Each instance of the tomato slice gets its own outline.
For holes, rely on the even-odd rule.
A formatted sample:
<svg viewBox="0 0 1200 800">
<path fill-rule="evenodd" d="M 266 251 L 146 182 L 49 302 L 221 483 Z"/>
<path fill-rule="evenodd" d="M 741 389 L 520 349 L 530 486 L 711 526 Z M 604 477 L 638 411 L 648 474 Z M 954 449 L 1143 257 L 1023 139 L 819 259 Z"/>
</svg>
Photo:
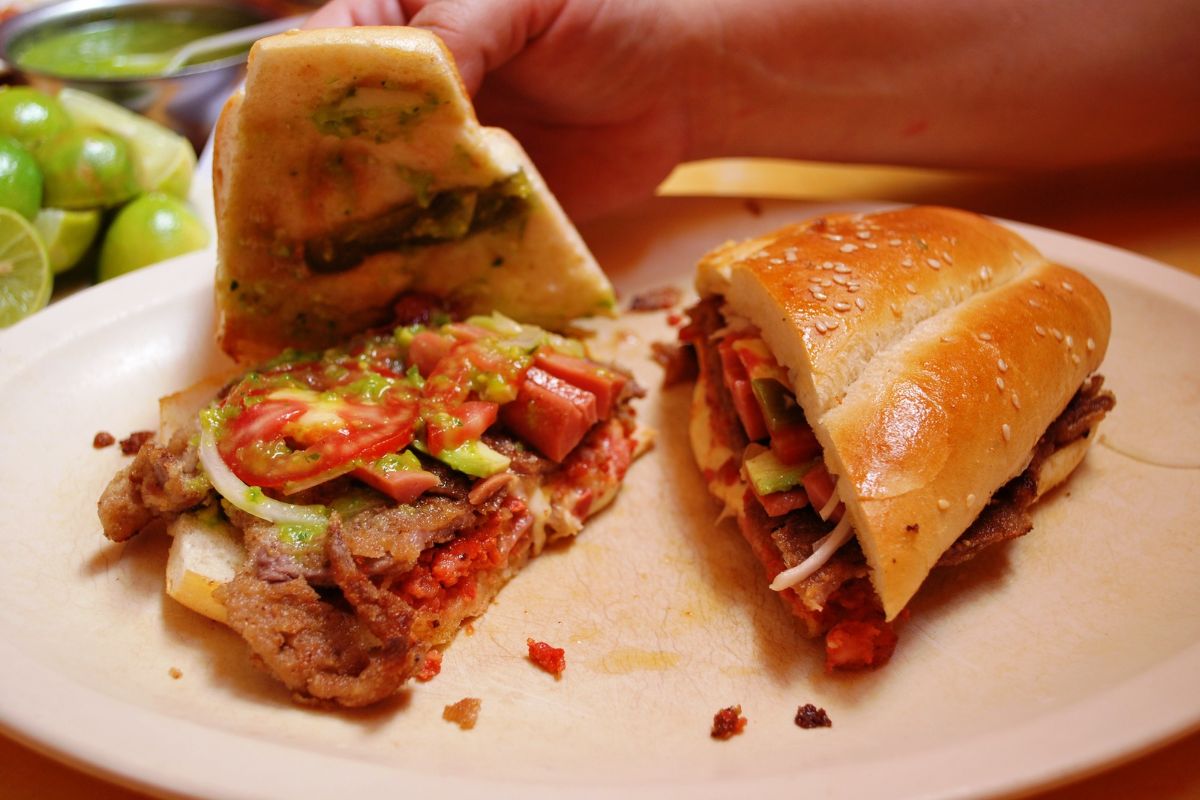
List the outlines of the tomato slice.
<svg viewBox="0 0 1200 800">
<path fill-rule="evenodd" d="M 469 441 L 479 439 L 487 429 L 496 422 L 499 410 L 498 403 L 482 401 L 467 401 L 452 409 L 440 411 L 426 417 L 426 443 L 431 454 L 437 456 L 445 450 L 452 450 Z"/>
<path fill-rule="evenodd" d="M 607 419 L 611 414 L 614 404 L 629 380 L 623 375 L 590 361 L 543 349 L 539 350 L 535 358 L 535 364 L 548 373 L 579 388 L 592 393 L 596 397 L 597 413 L 600 419 Z"/>
<path fill-rule="evenodd" d="M 515 433 L 550 459 L 560 462 L 571 452 L 598 419 L 595 395 L 559 379 L 537 367 L 530 367 L 515 400 L 502 407 L 501 416 L 506 425 Z"/>
<path fill-rule="evenodd" d="M 371 460 L 405 447 L 412 441 L 416 410 L 410 402 L 372 405 L 343 401 L 335 404 L 334 411 L 323 407 L 319 425 L 304 426 L 303 420 L 314 407 L 301 401 L 268 399 L 246 409 L 232 421 L 217 447 L 232 471 L 246 484 L 267 488 L 278 488 L 290 494 L 351 470 L 356 460 Z"/>
</svg>

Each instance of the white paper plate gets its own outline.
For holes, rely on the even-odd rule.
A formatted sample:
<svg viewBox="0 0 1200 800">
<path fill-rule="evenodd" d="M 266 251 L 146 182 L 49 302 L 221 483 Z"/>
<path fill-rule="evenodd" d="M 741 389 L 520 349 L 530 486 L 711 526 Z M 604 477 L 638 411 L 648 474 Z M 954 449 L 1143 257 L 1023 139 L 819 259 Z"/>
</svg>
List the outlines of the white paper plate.
<svg viewBox="0 0 1200 800">
<path fill-rule="evenodd" d="M 879 673 L 825 676 L 819 646 L 801 639 L 730 524 L 720 525 L 689 458 L 683 426 L 688 389 L 655 390 L 640 404 L 645 419 L 660 430 L 659 446 L 632 468 L 623 495 L 572 544 L 547 552 L 505 589 L 496 605 L 448 650 L 442 675 L 378 710 L 333 714 L 296 707 L 276 684 L 250 666 L 237 636 L 177 606 L 161 593 L 165 542 L 148 537 L 121 547 L 104 542 L 94 502 L 125 456 L 90 444 L 100 429 L 119 435 L 155 426 L 156 398 L 196 381 L 222 364 L 211 342 L 211 254 L 188 256 L 75 295 L 0 335 L 0 485 L 4 489 L 0 531 L 0 724 L 21 740 L 85 769 L 146 791 L 209 797 L 352 797 L 412 795 L 433 787 L 449 796 L 577 797 L 594 795 L 724 797 L 761 791 L 821 797 L 965 797 L 1017 792 L 1078 776 L 1186 732 L 1200 721 L 1200 537 L 1200 469 L 1179 467 L 1200 460 L 1200 281 L 1143 258 L 1060 234 L 1020 227 L 1042 251 L 1091 275 L 1112 302 L 1115 333 L 1104 371 L 1120 402 L 1084 467 L 1037 514 L 1032 535 L 930 580 L 914 602 L 895 659 Z M 718 241 L 759 232 L 824 209 L 788 203 L 662 199 L 585 232 L 624 293 L 688 277 L 695 258 Z M 619 321 L 600 337 L 653 388 L 660 376 L 645 354 L 650 341 L 668 337 L 664 313 Z M 557 683 L 525 660 L 525 637 L 544 639 L 567 649 L 567 673 Z M 737 702 L 750 721 L 744 734 L 724 743 L 708 737 L 713 713 Z M 468 695 L 483 699 L 478 727 L 467 733 L 441 719 L 441 708 Z M 808 701 L 828 710 L 833 728 L 802 731 L 791 718 Z"/>
</svg>

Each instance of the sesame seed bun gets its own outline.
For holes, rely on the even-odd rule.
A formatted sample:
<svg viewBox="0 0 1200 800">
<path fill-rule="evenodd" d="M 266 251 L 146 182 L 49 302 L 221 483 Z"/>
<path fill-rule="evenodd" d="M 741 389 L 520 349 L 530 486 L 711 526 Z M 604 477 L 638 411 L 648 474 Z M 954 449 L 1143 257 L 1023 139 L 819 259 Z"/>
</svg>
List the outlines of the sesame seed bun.
<svg viewBox="0 0 1200 800">
<path fill-rule="evenodd" d="M 521 147 L 506 131 L 480 126 L 449 52 L 432 32 L 403 27 L 293 31 L 259 41 L 252 50 L 244 89 L 231 96 L 216 127 L 214 142 L 214 194 L 219 232 L 216 295 L 221 346 L 244 362 L 270 356 L 285 347 L 318 349 L 390 319 L 395 296 L 410 289 L 439 295 L 463 313 L 499 311 L 526 322 L 557 328 L 580 316 L 611 313 L 615 301 L 611 286 Z M 415 225 L 409 217 L 465 195 L 472 209 L 484 207 L 484 192 L 510 181 L 524 202 L 519 216 L 481 229 L 474 227 L 481 214 L 453 216 L 451 222 L 470 219 L 468 235 L 417 228 L 424 238 L 389 241 L 390 232 Z M 324 250 L 337 262 L 327 266 L 313 262 L 313 249 Z M 347 248 L 361 248 L 361 255 L 344 258 Z M 376 239 L 364 249 L 363 231 Z"/>
<path fill-rule="evenodd" d="M 748 242 L 724 245 L 701 259 L 698 275 L 700 293 L 723 295 L 730 310 L 757 325 L 779 363 L 787 369 L 798 400 L 816 434 L 867 561 L 874 586 L 890 619 L 904 607 L 940 556 L 974 520 L 996 490 L 1027 467 L 1035 443 L 1102 359 L 1109 338 L 1110 312 L 1101 292 L 1079 272 L 1050 263 L 1018 235 L 978 215 L 942 208 L 920 207 L 868 215 L 833 215 L 794 225 Z"/>
</svg>

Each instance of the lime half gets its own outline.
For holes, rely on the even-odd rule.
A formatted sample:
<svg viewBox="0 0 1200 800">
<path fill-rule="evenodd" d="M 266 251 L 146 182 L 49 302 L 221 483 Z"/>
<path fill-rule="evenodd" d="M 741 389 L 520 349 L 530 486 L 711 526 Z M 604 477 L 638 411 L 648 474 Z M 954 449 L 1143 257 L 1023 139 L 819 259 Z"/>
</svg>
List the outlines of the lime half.
<svg viewBox="0 0 1200 800">
<path fill-rule="evenodd" d="M 9 209 L 0 208 L 0 327 L 8 327 L 47 305 L 52 291 L 53 278 L 45 250 L 35 229 L 19 214 Z"/>
<path fill-rule="evenodd" d="M 58 100 L 77 125 L 95 127 L 125 139 L 130 147 L 134 164 L 136 180 L 142 192 L 165 191 L 182 198 L 186 198 L 196 161 L 195 151 L 187 139 L 149 119 L 108 100 L 72 88 L 64 88 L 59 93 Z"/>
<path fill-rule="evenodd" d="M 78 211 L 53 208 L 40 209 L 33 223 L 46 250 L 52 272 L 58 274 L 67 271 L 80 261 L 96 238 L 101 226 L 102 217 L 100 211 L 95 209 Z"/>
</svg>

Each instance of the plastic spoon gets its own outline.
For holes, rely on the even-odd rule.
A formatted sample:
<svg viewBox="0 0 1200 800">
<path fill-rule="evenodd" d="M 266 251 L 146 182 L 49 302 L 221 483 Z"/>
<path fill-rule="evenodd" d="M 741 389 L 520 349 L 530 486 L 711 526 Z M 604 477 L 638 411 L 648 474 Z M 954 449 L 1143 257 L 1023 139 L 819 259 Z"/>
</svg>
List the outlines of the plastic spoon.
<svg viewBox="0 0 1200 800">
<path fill-rule="evenodd" d="M 160 75 L 167 76 L 174 74 L 199 55 L 250 45 L 259 39 L 302 26 L 308 15 L 298 15 L 289 17 L 271 20 L 261 23 L 194 40 L 180 47 L 172 53 L 159 54 L 159 58 L 168 57 Z"/>
</svg>

